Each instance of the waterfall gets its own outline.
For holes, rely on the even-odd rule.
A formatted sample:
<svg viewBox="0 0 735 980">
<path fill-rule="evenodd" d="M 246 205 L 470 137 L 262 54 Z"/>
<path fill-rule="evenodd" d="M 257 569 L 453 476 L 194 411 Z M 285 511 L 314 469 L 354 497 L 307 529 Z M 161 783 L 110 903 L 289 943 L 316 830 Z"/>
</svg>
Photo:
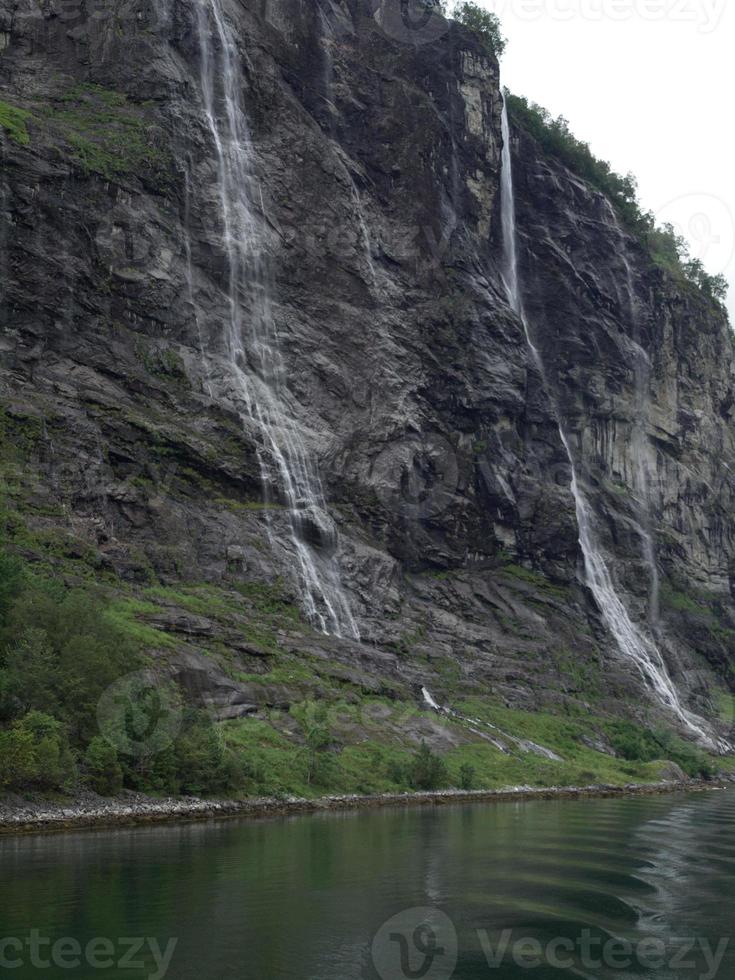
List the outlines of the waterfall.
<svg viewBox="0 0 735 980">
<path fill-rule="evenodd" d="M 351 191 L 361 240 L 364 259 L 369 272 L 370 279 L 370 283 L 374 288 L 376 285 L 376 269 L 372 254 L 372 242 L 365 218 L 360 194 L 351 175 L 348 174 L 351 185 Z"/>
<path fill-rule="evenodd" d="M 505 272 L 504 281 L 510 305 L 522 323 L 527 343 L 541 378 L 543 386 L 556 417 L 560 438 L 571 467 L 571 491 L 574 498 L 580 545 L 584 560 L 585 580 L 594 597 L 604 622 L 625 658 L 632 661 L 661 704 L 671 711 L 690 732 L 710 746 L 717 744 L 703 727 L 705 723 L 683 707 L 662 656 L 653 641 L 634 624 L 614 585 L 595 532 L 592 510 L 582 490 L 568 436 L 565 430 L 557 401 L 548 382 L 541 353 L 533 341 L 528 321 L 523 309 L 518 264 L 517 231 L 512 170 L 510 131 L 506 100 L 504 100 L 502 115 L 501 204 Z"/>
<path fill-rule="evenodd" d="M 647 445 L 646 425 L 647 419 L 648 393 L 650 374 L 650 359 L 642 348 L 638 347 L 634 369 L 635 385 L 635 405 L 636 417 L 633 427 L 631 443 L 634 471 L 634 485 L 638 510 L 639 528 L 643 556 L 650 573 L 649 606 L 648 611 L 649 623 L 654 631 L 658 630 L 659 620 L 659 600 L 660 584 L 652 526 L 649 477 L 645 461 Z"/>
<path fill-rule="evenodd" d="M 467 724 L 472 733 L 489 742 L 505 754 L 509 754 L 509 744 L 518 748 L 521 752 L 538 755 L 550 761 L 563 762 L 562 758 L 552 750 L 526 739 L 519 738 L 508 733 L 491 723 L 478 718 L 466 716 L 451 708 L 437 703 L 430 691 L 424 685 L 421 689 L 422 702 L 432 710 L 447 717 L 456 719 Z M 488 729 L 494 734 L 490 735 L 481 729 Z"/>
<path fill-rule="evenodd" d="M 631 452 L 633 464 L 633 482 L 638 519 L 638 529 L 641 541 L 642 554 L 650 574 L 648 615 L 649 623 L 655 634 L 659 626 L 659 599 L 660 585 L 653 531 L 651 508 L 649 476 L 646 464 L 646 451 L 649 443 L 646 432 L 649 410 L 650 358 L 639 342 L 639 313 L 632 268 L 625 252 L 625 236 L 612 206 L 607 201 L 613 224 L 620 240 L 619 256 L 625 268 L 625 282 L 629 315 L 633 335 L 637 338 L 634 343 L 635 418 L 631 435 Z M 625 302 L 619 303 L 623 309 Z"/>
<path fill-rule="evenodd" d="M 273 310 L 272 271 L 263 239 L 266 222 L 262 192 L 255 177 L 254 154 L 241 94 L 244 82 L 234 31 L 225 18 L 220 0 L 196 0 L 202 103 L 215 153 L 219 195 L 218 202 L 228 274 L 228 313 L 225 325 L 225 353 L 231 378 L 246 408 L 244 415 L 261 432 L 262 444 L 258 454 L 266 497 L 271 486 L 280 485 L 288 510 L 291 538 L 296 553 L 305 613 L 322 632 L 359 639 L 359 631 L 342 588 L 336 559 L 337 531 L 326 510 L 321 482 L 308 456 L 303 434 L 293 414 L 286 409 L 285 372 Z M 316 540 L 321 548 L 313 548 L 306 540 Z M 263 218 L 255 219 L 258 207 Z M 267 526 L 272 539 L 271 518 Z"/>
<path fill-rule="evenodd" d="M 205 389 L 209 397 L 213 396 L 210 364 L 205 348 L 199 312 L 195 297 L 194 278 L 194 270 L 192 254 L 190 227 L 190 213 L 192 196 L 191 177 L 191 161 L 187 159 L 187 165 L 184 172 L 184 222 L 183 235 L 185 255 L 185 268 L 187 288 L 187 297 L 193 313 L 197 334 L 199 353 L 204 367 L 205 379 Z"/>
</svg>

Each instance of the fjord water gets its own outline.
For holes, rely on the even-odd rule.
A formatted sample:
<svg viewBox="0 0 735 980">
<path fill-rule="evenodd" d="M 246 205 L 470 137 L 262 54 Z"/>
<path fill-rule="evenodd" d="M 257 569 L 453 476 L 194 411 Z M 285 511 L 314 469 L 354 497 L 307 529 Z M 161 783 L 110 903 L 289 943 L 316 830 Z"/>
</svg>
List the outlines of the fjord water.
<svg viewBox="0 0 735 980">
<path fill-rule="evenodd" d="M 53 939 L 72 936 L 83 943 L 94 937 L 155 937 L 164 949 L 171 938 L 179 940 L 166 975 L 173 980 L 370 980 L 401 980 L 408 975 L 461 980 L 492 978 L 639 977 L 666 980 L 713 976 L 702 949 L 714 950 L 735 932 L 735 838 L 735 792 L 717 792 L 607 800 L 527 802 L 363 811 L 330 815 L 1 839 L 0 913 L 4 937 L 26 937 L 32 928 Z M 529 970 L 515 964 L 510 945 L 499 967 L 489 967 L 482 946 L 494 952 L 506 929 L 515 941 L 535 939 L 545 948 L 553 940 L 589 941 L 593 956 L 616 959 L 611 940 L 626 941 L 645 958 L 644 940 L 661 943 L 660 963 L 618 968 L 577 965 L 561 969 L 542 965 Z M 404 971 L 399 954 L 372 941 L 387 920 L 404 913 L 387 935 L 404 935 L 413 955 L 413 909 L 440 909 L 451 921 L 451 931 L 440 936 L 447 953 L 424 974 L 415 954 Z M 151 955 L 136 969 L 60 970 L 59 975 L 139 978 L 157 975 Z M 729 980 L 735 973 L 735 938 L 714 976 Z M 15 976 L 57 975 L 29 969 Z M 383 973 L 376 972 L 372 949 L 376 949 Z M 694 940 L 697 948 L 680 959 Z"/>
<path fill-rule="evenodd" d="M 594 597 L 603 619 L 624 657 L 636 667 L 658 700 L 701 742 L 711 748 L 717 748 L 717 741 L 706 730 L 706 723 L 686 709 L 670 676 L 665 662 L 653 638 L 634 622 L 620 594 L 616 589 L 596 532 L 594 513 L 585 493 L 577 469 L 567 428 L 560 412 L 558 397 L 550 384 L 541 351 L 534 341 L 532 330 L 524 310 L 518 263 L 517 227 L 512 165 L 511 139 L 507 102 L 504 98 L 502 114 L 501 206 L 504 252 L 504 278 L 509 304 L 521 321 L 530 352 L 557 420 L 560 440 L 567 456 L 571 472 L 571 487 L 577 519 L 580 549 L 584 558 L 585 580 Z M 652 570 L 651 596 L 657 604 L 658 582 L 652 538 L 649 534 L 649 566 Z M 628 280 L 632 312 L 633 294 L 628 266 Z M 640 437 L 634 452 L 642 452 Z"/>
</svg>

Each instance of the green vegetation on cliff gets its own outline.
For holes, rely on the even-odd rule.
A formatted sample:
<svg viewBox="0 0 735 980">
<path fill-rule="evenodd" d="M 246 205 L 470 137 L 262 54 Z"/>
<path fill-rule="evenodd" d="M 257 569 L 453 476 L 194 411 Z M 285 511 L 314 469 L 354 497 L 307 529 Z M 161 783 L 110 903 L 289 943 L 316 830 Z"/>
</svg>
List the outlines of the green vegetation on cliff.
<svg viewBox="0 0 735 980">
<path fill-rule="evenodd" d="M 53 131 L 61 136 L 71 147 L 73 159 L 88 173 L 95 173 L 108 179 L 148 169 L 158 171 L 165 163 L 165 155 L 156 143 L 153 129 L 144 108 L 130 103 L 124 94 L 92 84 L 80 84 L 69 89 L 58 103 L 44 109 L 44 115 Z"/>
<path fill-rule="evenodd" d="M 687 242 L 676 233 L 672 225 L 657 226 L 654 214 L 642 208 L 638 200 L 637 181 L 631 173 L 623 176 L 613 171 L 609 163 L 594 156 L 588 144 L 578 139 L 570 130 L 568 121 L 562 116 L 555 118 L 545 108 L 522 97 L 507 92 L 508 108 L 512 119 L 532 136 L 544 150 L 562 161 L 567 167 L 608 198 L 616 209 L 625 227 L 647 247 L 654 261 L 681 281 L 694 284 L 710 299 L 720 304 L 726 299 L 728 284 L 724 275 L 709 276 L 700 260 L 689 256 Z"/>
<path fill-rule="evenodd" d="M 237 594 L 214 586 L 146 587 L 131 594 L 83 583 L 75 587 L 14 556 L 7 546 L 0 553 L 0 790 L 72 793 L 83 784 L 110 795 L 125 787 L 150 793 L 212 795 L 367 793 L 455 787 L 485 789 L 522 784 L 539 786 L 656 781 L 666 760 L 676 762 L 688 775 L 710 775 L 715 768 L 711 758 L 666 732 L 651 732 L 622 718 L 606 716 L 591 708 L 557 713 L 511 710 L 489 695 L 461 696 L 461 680 L 452 701 L 460 716 L 441 715 L 417 706 L 409 690 L 381 698 L 362 689 L 360 677 L 341 665 L 283 649 L 278 642 L 278 630 L 306 628 L 271 587 L 247 582 L 242 588 L 258 638 L 265 661 L 261 671 L 241 680 L 262 686 L 265 701 L 273 688 L 284 692 L 291 704 L 219 724 L 186 702 L 185 694 L 159 677 L 163 698 L 153 688 L 137 705 L 143 719 L 157 718 L 170 702 L 178 706 L 179 723 L 171 740 L 146 754 L 119 751 L 98 724 L 99 705 L 110 685 L 152 663 L 149 650 L 174 651 L 179 641 L 147 622 L 161 613 L 158 601 L 226 624 L 238 610 Z M 515 743 L 512 739 L 528 740 L 553 751 L 560 759 L 546 758 Z M 609 749 L 591 748 L 590 737 Z M 122 725 L 138 725 L 135 713 Z"/>
<path fill-rule="evenodd" d="M 29 145 L 30 138 L 26 123 L 31 114 L 24 110 L 13 106 L 4 101 L 0 101 L 0 125 L 11 138 L 22 145 Z"/>
<path fill-rule="evenodd" d="M 89 82 L 70 85 L 59 97 L 42 102 L 32 101 L 26 109 L 0 100 L 0 125 L 14 141 L 27 147 L 32 141 L 27 124 L 31 121 L 40 139 L 49 141 L 87 174 L 96 174 L 109 180 L 127 175 L 149 173 L 163 181 L 170 161 L 161 146 L 160 134 L 150 116 L 148 106 L 131 103 L 125 94 Z"/>
<path fill-rule="evenodd" d="M 506 38 L 502 34 L 500 21 L 497 15 L 472 0 L 442 0 L 441 6 L 443 13 L 466 27 L 475 33 L 485 46 L 489 53 L 499 58 L 504 52 L 507 42 Z"/>
<path fill-rule="evenodd" d="M 119 755 L 114 745 L 99 735 L 98 712 L 102 696 L 115 681 L 146 664 L 148 646 L 160 646 L 170 638 L 141 623 L 134 615 L 155 607 L 132 600 L 109 601 L 91 587 L 69 587 L 60 580 L 42 575 L 6 550 L 0 551 L 0 789 L 70 792 L 86 782 L 101 792 L 117 792 L 123 785 L 146 791 L 201 793 L 225 792 L 237 787 L 236 764 L 208 717 L 186 708 L 177 736 L 165 750 L 151 755 Z"/>
</svg>

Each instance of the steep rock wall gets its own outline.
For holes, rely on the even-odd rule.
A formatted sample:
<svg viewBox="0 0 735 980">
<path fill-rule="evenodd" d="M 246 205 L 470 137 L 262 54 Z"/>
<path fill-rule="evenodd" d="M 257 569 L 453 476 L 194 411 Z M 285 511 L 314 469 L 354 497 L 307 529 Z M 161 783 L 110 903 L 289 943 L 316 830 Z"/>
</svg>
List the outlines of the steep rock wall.
<svg viewBox="0 0 735 980">
<path fill-rule="evenodd" d="M 318 471 L 339 533 L 337 560 L 364 643 L 341 643 L 311 635 L 300 643 L 417 692 L 422 684 L 482 692 L 525 707 L 599 699 L 612 707 L 638 687 L 639 711 L 647 716 L 647 691 L 606 632 L 583 581 L 568 461 L 560 441 L 554 402 L 565 419 L 613 572 L 635 619 L 646 622 L 651 600 L 651 567 L 641 531 L 648 533 L 663 584 L 660 616 L 652 623 L 676 680 L 700 712 L 712 713 L 710 663 L 724 673 L 731 658 L 731 481 L 732 343 L 727 322 L 700 297 L 674 285 L 617 224 L 609 204 L 518 132 L 514 144 L 524 294 L 532 329 L 546 361 L 553 399 L 544 391 L 502 284 L 499 197 L 501 99 L 498 64 L 457 24 L 416 45 L 387 32 L 374 2 L 245 1 L 224 6 L 239 39 L 244 91 L 261 193 L 257 230 L 273 270 L 274 315 L 287 368 L 286 399 Z M 2 137 L 2 394 L 11 433 L 24 440 L 24 465 L 12 471 L 11 497 L 36 537 L 61 533 L 98 568 L 133 586 L 153 581 L 261 582 L 282 578 L 294 598 L 300 588 L 282 496 L 263 508 L 257 427 L 248 422 L 224 354 L 228 270 L 218 209 L 218 174 L 202 108 L 194 3 L 127 0 L 114 8 L 2 0 L 1 99 L 27 113 L 28 144 Z M 311 547 L 333 548 L 315 532 Z"/>
</svg>

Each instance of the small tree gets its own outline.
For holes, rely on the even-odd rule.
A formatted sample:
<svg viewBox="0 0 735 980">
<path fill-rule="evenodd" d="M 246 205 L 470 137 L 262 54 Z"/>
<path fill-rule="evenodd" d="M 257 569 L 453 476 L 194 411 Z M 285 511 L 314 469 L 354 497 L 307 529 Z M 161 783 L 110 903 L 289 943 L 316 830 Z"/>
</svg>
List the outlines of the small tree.
<svg viewBox="0 0 735 980">
<path fill-rule="evenodd" d="M 177 776 L 181 792 L 196 795 L 210 795 L 228 792 L 237 788 L 242 779 L 242 768 L 238 769 L 234 757 L 227 747 L 220 731 L 204 712 L 188 711 L 184 725 L 175 746 Z"/>
<path fill-rule="evenodd" d="M 84 761 L 86 770 L 93 789 L 102 796 L 114 796 L 121 791 L 123 783 L 123 772 L 119 762 L 116 749 L 104 738 L 96 736 L 91 741 L 86 751 Z"/>
<path fill-rule="evenodd" d="M 307 785 L 317 784 L 327 786 L 335 774 L 335 761 L 329 750 L 331 742 L 331 735 L 325 706 L 307 702 L 300 720 L 304 735 L 306 767 L 306 779 Z"/>
<path fill-rule="evenodd" d="M 464 763 L 460 768 L 459 773 L 459 781 L 461 789 L 467 791 L 473 790 L 475 787 L 475 782 L 476 772 L 474 767 L 468 763 Z"/>
<path fill-rule="evenodd" d="M 499 58 L 504 52 L 508 40 L 502 34 L 500 21 L 497 15 L 486 10 L 473 0 L 460 0 L 454 4 L 446 3 L 444 9 L 448 15 L 477 34 L 489 52 Z"/>
<path fill-rule="evenodd" d="M 0 789 L 21 788 L 33 780 L 37 774 L 37 766 L 33 736 L 28 732 L 23 732 L 15 728 L 0 732 Z"/>
<path fill-rule="evenodd" d="M 14 724 L 10 734 L 16 738 L 16 744 L 25 744 L 29 738 L 33 748 L 33 771 L 28 772 L 27 779 L 41 788 L 67 790 L 71 788 L 77 776 L 74 757 L 70 748 L 66 728 L 60 721 L 39 711 L 32 711 Z"/>
<path fill-rule="evenodd" d="M 444 761 L 430 749 L 423 739 L 413 758 L 410 769 L 410 783 L 417 790 L 436 790 L 447 784 L 447 770 Z"/>
<path fill-rule="evenodd" d="M 58 667 L 54 653 L 45 630 L 29 627 L 22 632 L 17 640 L 7 651 L 5 664 L 10 692 L 14 697 L 18 714 L 22 715 L 32 710 L 47 712 L 54 712 L 58 706 L 58 688 L 59 684 Z"/>
</svg>

